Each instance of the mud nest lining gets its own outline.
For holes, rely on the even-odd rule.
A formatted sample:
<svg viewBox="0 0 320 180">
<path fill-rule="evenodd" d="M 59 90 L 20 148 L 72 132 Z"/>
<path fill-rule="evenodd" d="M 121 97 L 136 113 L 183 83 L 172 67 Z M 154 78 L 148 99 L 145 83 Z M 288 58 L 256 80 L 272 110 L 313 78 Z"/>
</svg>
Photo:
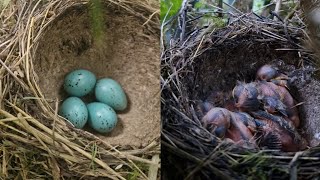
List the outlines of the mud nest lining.
<svg viewBox="0 0 320 180">
<path fill-rule="evenodd" d="M 103 31 L 99 37 L 92 32 L 93 26 L 89 5 L 77 5 L 69 8 L 51 23 L 41 37 L 35 53 L 34 66 L 38 77 L 37 82 L 44 96 L 48 101 L 54 110 L 57 99 L 60 105 L 68 96 L 63 89 L 63 80 L 67 73 L 77 69 L 87 69 L 94 73 L 98 79 L 107 77 L 118 81 L 124 89 L 129 101 L 129 106 L 125 111 L 118 113 L 118 122 L 116 128 L 110 133 L 106 135 L 98 134 L 92 130 L 88 129 L 92 133 L 115 146 L 126 146 L 145 147 L 154 139 L 159 136 L 159 121 L 160 117 L 159 113 L 160 109 L 159 102 L 159 85 L 158 72 L 157 68 L 159 64 L 158 57 L 158 39 L 153 33 L 155 33 L 141 26 L 141 20 L 121 10 L 104 5 L 103 10 L 103 17 L 101 26 Z M 95 101 L 94 97 L 85 99 L 89 102 Z"/>
<path fill-rule="evenodd" d="M 254 80 L 257 69 L 266 64 L 276 64 L 282 71 L 295 74 L 296 79 L 293 84 L 292 95 L 300 102 L 304 102 L 299 108 L 302 125 L 299 130 L 302 135 L 307 138 L 311 146 L 319 144 L 313 135 L 320 129 L 314 127 L 320 114 L 313 109 L 319 108 L 318 100 L 320 93 L 316 90 L 320 84 L 312 75 L 315 69 L 310 57 L 310 53 L 301 46 L 304 34 L 301 29 L 266 20 L 262 21 L 248 14 L 241 17 L 239 21 L 222 29 L 202 35 L 193 33 L 182 41 L 174 43 L 163 52 L 161 73 L 163 78 L 162 85 L 163 90 L 162 97 L 162 120 L 163 124 L 162 143 L 163 170 L 168 178 L 176 178 L 180 176 L 191 179 L 197 176 L 206 179 L 230 179 L 263 178 L 267 177 L 278 178 L 300 177 L 307 178 L 319 176 L 316 168 L 319 164 L 318 159 L 319 151 L 317 146 L 300 153 L 286 153 L 278 151 L 258 150 L 250 150 L 222 141 L 202 127 L 201 122 L 202 115 L 198 113 L 197 108 L 199 101 L 205 100 L 211 92 L 216 91 L 230 92 L 238 81 L 250 82 Z"/>
</svg>

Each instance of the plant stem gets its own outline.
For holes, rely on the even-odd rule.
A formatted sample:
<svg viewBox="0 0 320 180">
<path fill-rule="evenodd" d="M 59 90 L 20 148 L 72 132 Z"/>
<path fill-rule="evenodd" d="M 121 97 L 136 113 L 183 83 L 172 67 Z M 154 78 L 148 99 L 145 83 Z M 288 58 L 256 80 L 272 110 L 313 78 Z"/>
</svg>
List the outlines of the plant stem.
<svg viewBox="0 0 320 180">
<path fill-rule="evenodd" d="M 277 0 L 275 8 L 275 11 L 274 11 L 278 16 L 281 8 L 282 0 Z M 274 19 L 275 20 L 279 19 L 275 16 Z"/>
</svg>

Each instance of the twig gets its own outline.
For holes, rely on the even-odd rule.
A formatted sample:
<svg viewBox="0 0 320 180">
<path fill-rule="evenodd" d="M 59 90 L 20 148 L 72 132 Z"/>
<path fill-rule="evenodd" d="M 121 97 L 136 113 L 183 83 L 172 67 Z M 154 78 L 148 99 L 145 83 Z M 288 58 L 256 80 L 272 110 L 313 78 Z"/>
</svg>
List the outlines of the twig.
<svg viewBox="0 0 320 180">
<path fill-rule="evenodd" d="M 186 28 L 186 22 L 187 8 L 188 0 L 183 0 L 179 14 L 180 14 L 180 19 L 179 23 L 181 27 L 180 42 L 183 42 L 184 40 Z"/>
<path fill-rule="evenodd" d="M 299 157 L 303 155 L 303 152 L 297 152 L 289 164 L 290 170 L 290 180 L 297 180 L 297 164 Z"/>
<path fill-rule="evenodd" d="M 285 22 L 292 18 L 293 16 L 296 12 L 300 6 L 300 3 L 297 3 L 291 12 L 289 12 L 287 16 L 286 16 L 284 20 Z"/>
<path fill-rule="evenodd" d="M 218 11 L 218 17 L 223 17 L 222 8 L 223 10 L 223 0 L 218 0 L 218 6 L 220 9 Z"/>
<path fill-rule="evenodd" d="M 24 83 L 12 72 L 10 68 L 6 66 L 4 62 L 0 59 L 0 63 L 9 73 L 11 75 L 15 78 L 13 79 L 17 79 L 16 80 L 25 90 L 30 91 L 29 87 Z"/>
<path fill-rule="evenodd" d="M 162 145 L 166 147 L 166 150 L 168 150 L 181 157 L 185 159 L 187 159 L 194 162 L 195 163 L 200 164 L 202 162 L 201 160 L 186 152 L 180 149 L 175 148 L 170 145 L 167 143 L 163 141 L 162 144 Z M 222 179 L 229 180 L 233 179 L 215 167 L 211 165 L 206 166 L 213 171 L 216 175 Z"/>
<path fill-rule="evenodd" d="M 282 0 L 277 0 L 274 12 L 275 14 L 279 15 L 279 13 L 281 8 Z M 274 20 L 277 20 L 278 18 L 279 17 L 274 17 Z"/>
<path fill-rule="evenodd" d="M 156 166 L 160 163 L 160 157 L 158 153 L 156 156 L 155 154 L 152 158 L 152 161 L 156 164 L 158 164 L 156 165 L 150 165 L 148 176 L 148 179 L 151 180 L 157 180 L 157 176 L 159 168 L 160 167 Z"/>
<path fill-rule="evenodd" d="M 164 37 L 164 28 L 167 22 L 166 21 L 168 15 L 173 5 L 171 2 L 171 5 L 168 10 L 162 22 L 160 30 L 161 34 L 160 35 L 160 43 L 161 43 L 160 45 L 162 49 L 162 52 L 165 48 L 165 45 L 163 37 Z"/>
<path fill-rule="evenodd" d="M 191 171 L 185 179 L 188 180 L 188 179 L 192 179 L 194 174 L 202 168 L 202 167 L 207 165 L 209 160 L 211 161 L 215 159 L 212 159 L 220 152 L 218 151 L 217 151 L 220 147 L 222 144 L 221 142 L 218 146 L 217 145 L 213 151 L 212 149 L 212 152 L 202 161 L 201 162 L 196 168 Z"/>
</svg>

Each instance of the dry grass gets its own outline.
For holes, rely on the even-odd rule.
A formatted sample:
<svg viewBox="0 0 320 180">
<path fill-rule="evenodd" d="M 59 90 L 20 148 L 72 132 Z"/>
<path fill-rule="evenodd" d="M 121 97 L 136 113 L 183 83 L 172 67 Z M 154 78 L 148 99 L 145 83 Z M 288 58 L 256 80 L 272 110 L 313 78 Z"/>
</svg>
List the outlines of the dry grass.
<svg viewBox="0 0 320 180">
<path fill-rule="evenodd" d="M 156 179 L 160 167 L 159 162 L 160 145 L 158 139 L 142 149 L 136 149 L 128 147 L 114 147 L 92 134 L 74 128 L 57 115 L 58 101 L 56 104 L 56 108 L 52 109 L 43 95 L 36 81 L 37 77 L 32 62 L 38 41 L 47 25 L 67 8 L 76 4 L 85 4 L 89 1 L 74 1 L 48 0 L 46 1 L 16 1 L 0 7 L 0 108 L 0 130 L 1 136 L 0 155 L 0 177 L 7 179 L 62 179 L 75 177 L 80 178 L 106 177 L 112 179 Z M 159 23 L 158 18 L 159 14 L 157 2 L 151 1 L 127 1 L 109 0 L 105 3 L 116 6 L 145 20 L 145 26 L 157 28 Z"/>
<path fill-rule="evenodd" d="M 309 179 L 319 177 L 319 147 L 314 147 L 302 152 L 290 153 L 278 151 L 254 149 L 246 149 L 223 141 L 207 131 L 202 125 L 196 109 L 196 101 L 200 98 L 196 91 L 202 92 L 205 85 L 200 85 L 202 79 L 198 76 L 204 68 L 198 68 L 210 64 L 226 63 L 221 70 L 226 71 L 231 75 L 237 71 L 241 74 L 242 69 L 233 69 L 228 65 L 230 52 L 239 52 L 235 59 L 243 59 L 236 63 L 245 63 L 246 58 L 251 60 L 247 64 L 266 63 L 258 60 L 268 58 L 259 56 L 259 52 L 253 52 L 252 49 L 259 50 L 251 47 L 262 44 L 262 48 L 270 48 L 264 52 L 288 51 L 293 50 L 297 51 L 300 66 L 314 64 L 312 58 L 313 54 L 302 45 L 304 40 L 308 38 L 302 18 L 302 13 L 295 8 L 291 15 L 282 22 L 263 19 L 251 13 L 245 13 L 235 10 L 230 14 L 231 19 L 227 27 L 221 28 L 213 26 L 198 28 L 186 23 L 192 15 L 181 14 L 165 23 L 169 26 L 171 22 L 179 22 L 176 31 L 181 33 L 178 39 L 172 39 L 168 44 L 162 43 L 161 65 L 162 111 L 162 163 L 163 178 L 166 179 L 182 177 L 188 179 L 202 178 L 207 179 Z M 251 50 L 247 52 L 241 52 L 231 49 L 244 46 Z M 220 72 L 210 74 L 219 78 Z M 210 85 L 215 86 L 220 86 L 214 83 L 219 81 L 213 81 Z M 162 30 L 166 29 L 162 25 Z M 233 45 L 238 43 L 238 47 Z M 200 79 L 200 83 L 195 81 Z M 274 51 L 275 47 L 279 48 Z M 226 58 L 221 60 L 218 58 Z"/>
</svg>

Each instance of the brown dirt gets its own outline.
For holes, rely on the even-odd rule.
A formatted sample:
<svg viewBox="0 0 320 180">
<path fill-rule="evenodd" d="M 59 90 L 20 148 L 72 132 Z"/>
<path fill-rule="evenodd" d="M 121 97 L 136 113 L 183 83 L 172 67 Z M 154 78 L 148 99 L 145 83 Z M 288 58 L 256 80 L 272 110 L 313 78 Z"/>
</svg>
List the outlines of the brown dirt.
<svg viewBox="0 0 320 180">
<path fill-rule="evenodd" d="M 311 78 L 310 82 L 304 86 L 304 85 L 296 84 L 301 87 L 300 91 L 301 95 L 305 96 L 304 101 L 304 112 L 305 110 L 304 116 L 306 120 L 310 119 L 310 121 L 306 121 L 304 125 L 306 129 L 306 133 L 310 141 L 310 145 L 313 146 L 320 144 L 320 123 L 319 119 L 320 115 L 320 82 L 315 79 Z M 305 19 L 304 17 L 304 21 L 307 27 L 306 31 L 310 38 L 307 38 L 304 44 L 304 46 L 310 50 L 315 54 L 314 59 L 317 67 L 320 67 L 320 46 L 319 25 L 313 20 L 311 11 L 312 12 L 319 7 L 319 1 L 315 1 L 301 0 L 300 2 L 301 8 L 304 13 Z M 319 69 L 316 73 L 316 77 L 320 78 L 320 72 Z"/>
<path fill-rule="evenodd" d="M 160 132 L 160 115 L 159 56 L 159 40 L 158 33 L 141 25 L 145 22 L 134 16 L 127 14 L 123 9 L 115 8 L 108 6 L 104 8 L 105 30 L 102 41 L 102 43 L 97 43 L 94 39 L 91 32 L 89 15 L 87 6 L 83 5 L 69 8 L 55 20 L 50 25 L 39 41 L 34 61 L 35 71 L 38 77 L 38 83 L 45 97 L 48 101 L 58 99 L 61 101 L 67 97 L 62 87 L 64 76 L 71 71 L 80 68 L 88 69 L 96 74 L 98 78 L 107 77 L 113 78 L 121 84 L 125 91 L 129 100 L 129 106 L 127 110 L 118 114 L 119 122 L 116 128 L 109 134 L 99 136 L 113 145 L 119 145 L 123 146 L 127 145 L 136 147 L 145 146 L 151 141 L 158 137 Z"/>
</svg>

